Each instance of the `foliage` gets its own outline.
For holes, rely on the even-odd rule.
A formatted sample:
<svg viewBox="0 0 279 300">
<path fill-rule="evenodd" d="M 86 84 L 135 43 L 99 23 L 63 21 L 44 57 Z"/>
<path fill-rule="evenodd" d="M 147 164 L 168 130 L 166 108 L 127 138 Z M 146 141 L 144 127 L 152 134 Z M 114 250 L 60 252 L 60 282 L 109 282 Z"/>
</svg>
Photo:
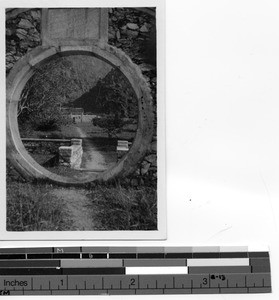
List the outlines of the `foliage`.
<svg viewBox="0 0 279 300">
<path fill-rule="evenodd" d="M 71 105 L 71 102 L 91 88 L 93 82 L 97 80 L 97 76 L 93 67 L 97 65 L 93 58 L 79 55 L 75 55 L 68 57 L 56 58 L 45 64 L 38 67 L 33 75 L 26 85 L 22 93 L 20 102 L 18 108 L 18 118 L 20 127 L 30 127 L 35 130 L 54 130 L 58 129 L 63 125 L 69 124 L 70 118 L 62 114 L 61 107 Z M 99 62 L 98 68 L 101 68 Z"/>
<path fill-rule="evenodd" d="M 88 201 L 88 209 L 93 212 L 92 217 L 94 225 L 94 230 L 157 230 L 157 190 L 156 185 L 152 186 L 140 185 L 132 185 L 126 181 L 117 181 L 108 183 L 91 183 L 84 186 L 86 194 Z M 18 175 L 8 162 L 6 170 L 7 174 L 7 230 L 12 231 L 32 231 L 55 230 L 72 230 L 72 222 L 65 205 L 66 199 L 57 198 L 52 192 L 53 187 L 51 184 L 41 183 L 34 184 L 28 183 Z M 72 188 L 74 192 L 79 192 L 79 188 Z"/>
<path fill-rule="evenodd" d="M 115 134 L 117 130 L 123 126 L 125 122 L 121 119 L 119 118 L 117 114 L 113 115 L 109 115 L 101 117 L 102 118 L 96 118 L 92 119 L 92 122 L 94 126 L 98 126 L 105 129 L 110 137 L 114 135 Z"/>
<path fill-rule="evenodd" d="M 63 209 L 64 204 L 52 195 L 50 193 L 50 186 L 42 184 L 32 184 L 8 181 L 7 184 L 7 231 L 44 231 L 69 230 L 70 227 Z"/>
<path fill-rule="evenodd" d="M 115 69 L 104 78 L 99 80 L 95 88 L 99 90 L 99 95 L 96 99 L 97 104 L 100 105 L 107 114 L 112 114 L 122 118 L 135 117 L 137 114 L 137 101 L 133 90 L 130 84 L 123 74 L 119 70 Z"/>
<path fill-rule="evenodd" d="M 87 197 L 90 203 L 87 209 L 93 212 L 92 217 L 94 225 L 94 230 L 157 230 L 157 195 L 155 187 L 148 187 L 140 186 L 134 187 L 118 183 L 113 185 L 107 184 L 98 184 L 86 187 L 92 191 L 87 191 Z M 53 186 L 49 184 L 39 183 L 35 184 L 27 183 L 19 178 L 15 178 L 10 171 L 7 175 L 7 231 L 58 231 L 73 230 L 71 217 L 65 207 L 65 203 L 66 199 L 57 198 L 51 191 Z M 78 192 L 79 188 L 73 188 L 74 191 Z"/>
<path fill-rule="evenodd" d="M 155 188 L 143 187 L 123 187 L 119 185 L 115 187 L 97 186 L 88 197 L 92 199 L 92 205 L 96 206 L 95 213 L 96 223 L 99 223 L 98 230 L 157 230 L 157 196 Z"/>
<path fill-rule="evenodd" d="M 92 122 L 94 126 L 98 126 L 105 129 L 110 136 L 114 135 L 122 126 L 126 124 L 125 119 L 137 119 L 137 100 L 135 96 L 134 92 L 129 83 L 123 74 L 118 70 L 114 69 L 104 78 L 99 80 L 94 89 L 99 91 L 95 100 L 96 106 L 101 111 L 105 113 L 102 117 L 93 119 Z"/>
</svg>

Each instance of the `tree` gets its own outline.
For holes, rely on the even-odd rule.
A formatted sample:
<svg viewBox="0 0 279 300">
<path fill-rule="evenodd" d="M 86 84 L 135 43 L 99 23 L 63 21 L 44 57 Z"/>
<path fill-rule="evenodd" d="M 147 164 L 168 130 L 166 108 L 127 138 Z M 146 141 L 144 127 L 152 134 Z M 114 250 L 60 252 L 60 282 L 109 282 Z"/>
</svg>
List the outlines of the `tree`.
<svg viewBox="0 0 279 300">
<path fill-rule="evenodd" d="M 24 128 L 27 127 L 33 130 L 49 130 L 58 129 L 63 125 L 69 123 L 69 118 L 62 114 L 61 107 L 66 106 L 70 106 L 71 102 L 82 94 L 89 90 L 97 77 L 95 73 L 94 66 L 96 67 L 96 62 L 93 58 L 80 55 L 57 58 L 37 68 L 33 76 L 27 83 L 22 93 L 18 108 L 18 119 L 20 127 Z M 99 64 L 97 67 L 100 68 Z"/>
<path fill-rule="evenodd" d="M 98 126 L 106 130 L 109 137 L 115 136 L 117 131 L 123 126 L 125 122 L 120 118 L 115 115 L 107 115 L 100 118 L 96 118 L 92 120 L 92 122 L 94 126 Z"/>
<path fill-rule="evenodd" d="M 100 90 L 99 95 L 96 99 L 97 104 L 101 106 L 106 113 L 115 115 L 115 118 L 122 118 L 137 117 L 137 100 L 135 96 L 134 92 L 130 84 L 123 74 L 117 69 L 113 69 L 107 76 L 99 80 L 96 86 L 96 88 Z"/>
<path fill-rule="evenodd" d="M 95 87 L 98 91 L 98 95 L 95 100 L 96 106 L 100 108 L 104 113 L 103 117 L 92 119 L 93 125 L 98 126 L 106 130 L 109 136 L 113 136 L 118 131 L 122 128 L 122 126 L 129 122 L 129 120 L 137 120 L 137 100 L 135 96 L 134 92 L 125 76 L 117 69 L 113 69 L 107 76 L 99 80 Z"/>
</svg>

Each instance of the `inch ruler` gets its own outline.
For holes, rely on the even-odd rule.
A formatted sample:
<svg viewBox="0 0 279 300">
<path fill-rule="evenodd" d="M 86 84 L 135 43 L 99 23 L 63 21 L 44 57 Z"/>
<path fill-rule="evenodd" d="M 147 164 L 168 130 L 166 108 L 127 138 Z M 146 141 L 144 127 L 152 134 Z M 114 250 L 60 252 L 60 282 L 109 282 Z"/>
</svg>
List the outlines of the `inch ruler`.
<svg viewBox="0 0 279 300">
<path fill-rule="evenodd" d="M 270 260 L 268 251 L 248 251 L 248 247 L 66 247 L 52 248 L 0 248 L 0 295 L 111 295 L 164 294 L 212 294 L 245 293 L 271 293 L 271 284 Z"/>
</svg>

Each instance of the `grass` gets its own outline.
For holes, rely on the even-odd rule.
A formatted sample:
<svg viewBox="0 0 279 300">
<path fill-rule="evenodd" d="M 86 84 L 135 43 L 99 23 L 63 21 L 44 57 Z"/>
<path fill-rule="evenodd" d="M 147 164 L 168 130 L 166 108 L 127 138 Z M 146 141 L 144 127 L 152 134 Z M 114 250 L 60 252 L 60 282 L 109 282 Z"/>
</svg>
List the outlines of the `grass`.
<svg viewBox="0 0 279 300">
<path fill-rule="evenodd" d="M 69 225 L 67 217 L 63 209 L 63 203 L 49 193 L 50 186 L 46 184 L 33 184 L 7 181 L 7 231 L 60 231 L 69 230 Z"/>
<path fill-rule="evenodd" d="M 123 187 L 119 184 L 118 186 L 114 187 L 99 186 L 90 193 L 89 197 L 91 200 L 93 205 L 98 208 L 95 212 L 95 216 L 98 226 L 97 230 L 157 230 L 157 194 L 155 188 L 147 187 Z"/>
<path fill-rule="evenodd" d="M 134 230 L 157 230 L 157 197 L 156 186 L 131 186 L 128 184 L 124 185 L 118 182 L 113 184 L 97 184 L 88 185 L 83 188 L 72 188 L 78 193 L 79 189 L 84 196 L 85 192 L 89 205 L 88 209 L 92 212 L 92 218 L 94 225 L 94 230 L 125 230 L 129 231 Z M 12 171 L 15 171 L 7 164 L 7 231 L 67 231 L 72 230 L 73 221 L 66 205 L 67 198 L 58 198 L 52 193 L 53 185 L 44 183 L 28 183 L 24 181 Z"/>
</svg>

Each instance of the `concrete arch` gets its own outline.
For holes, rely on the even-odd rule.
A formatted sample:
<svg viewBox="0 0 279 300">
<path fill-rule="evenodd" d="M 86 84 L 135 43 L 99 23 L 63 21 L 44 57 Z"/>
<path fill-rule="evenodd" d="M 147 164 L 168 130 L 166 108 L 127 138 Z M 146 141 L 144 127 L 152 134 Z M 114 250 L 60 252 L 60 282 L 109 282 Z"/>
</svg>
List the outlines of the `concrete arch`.
<svg viewBox="0 0 279 300">
<path fill-rule="evenodd" d="M 37 47 L 26 55 L 16 63 L 7 78 L 7 118 L 7 157 L 15 168 L 27 179 L 32 180 L 46 180 L 65 185 L 78 185 L 98 180 L 105 181 L 118 177 L 122 177 L 126 176 L 135 170 L 138 162 L 143 158 L 151 143 L 153 132 L 153 116 L 152 99 L 149 88 L 140 70 L 124 52 L 112 46 L 105 44 L 90 46 L 65 46 L 56 48 L 54 47 Z M 87 55 L 96 57 L 120 70 L 130 83 L 138 100 L 138 126 L 134 142 L 129 152 L 113 167 L 101 173 L 94 173 L 88 174 L 86 178 L 80 179 L 65 177 L 50 172 L 41 166 L 30 156 L 22 143 L 19 133 L 17 118 L 17 109 L 22 91 L 27 82 L 32 76 L 37 66 L 43 64 L 56 56 L 75 55 L 73 54 Z"/>
</svg>

